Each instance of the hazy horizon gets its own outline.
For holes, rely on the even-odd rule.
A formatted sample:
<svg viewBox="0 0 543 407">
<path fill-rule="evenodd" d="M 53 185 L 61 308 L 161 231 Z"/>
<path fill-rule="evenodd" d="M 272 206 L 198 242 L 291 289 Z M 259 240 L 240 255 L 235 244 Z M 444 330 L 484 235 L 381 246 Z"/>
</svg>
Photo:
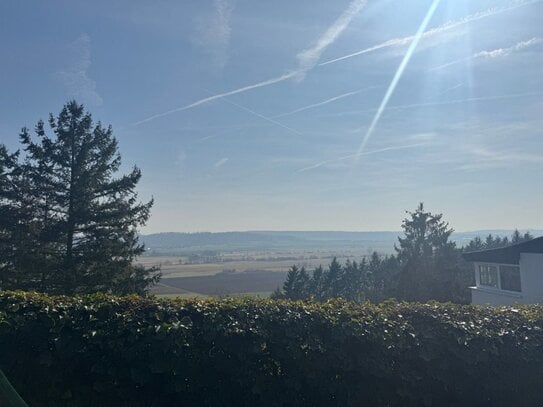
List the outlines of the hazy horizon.
<svg viewBox="0 0 543 407">
<path fill-rule="evenodd" d="M 213 0 L 202 2 L 97 1 L 93 2 L 33 1 L 0 4 L 2 63 L 0 67 L 0 141 L 11 150 L 18 148 L 18 130 L 58 112 L 70 97 L 84 103 L 96 121 L 112 125 L 127 172 L 135 163 L 144 173 L 139 188 L 141 199 L 156 199 L 149 223 L 141 233 L 245 230 L 400 231 L 402 219 L 422 201 L 430 212 L 441 213 L 455 230 L 542 230 L 543 189 L 537 179 L 543 179 L 543 46 L 543 0 L 373 0 L 247 2 L 242 0 Z"/>
</svg>

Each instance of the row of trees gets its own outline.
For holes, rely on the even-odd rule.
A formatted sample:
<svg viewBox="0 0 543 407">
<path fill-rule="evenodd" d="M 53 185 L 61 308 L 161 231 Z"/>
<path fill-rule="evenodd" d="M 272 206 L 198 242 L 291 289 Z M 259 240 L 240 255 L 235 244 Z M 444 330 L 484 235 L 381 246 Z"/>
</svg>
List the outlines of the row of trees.
<svg viewBox="0 0 543 407">
<path fill-rule="evenodd" d="M 368 262 L 364 257 L 360 263 L 348 261 L 342 266 L 335 257 L 326 270 L 321 266 L 314 269 L 310 274 L 304 267 L 292 266 L 288 272 L 287 277 L 282 289 L 277 289 L 271 296 L 276 299 L 286 298 L 296 300 L 312 299 L 322 301 L 333 298 L 343 298 L 347 300 L 359 302 L 368 299 L 375 301 L 380 301 L 394 295 L 395 291 L 391 284 L 399 274 L 398 262 L 396 256 L 380 256 L 377 252 L 373 252 Z"/>
<path fill-rule="evenodd" d="M 11 153 L 0 144 L 0 289 L 20 289 L 69 294 L 87 292 L 142 293 L 160 278 L 156 270 L 135 266 L 132 261 L 145 250 L 138 241 L 137 228 L 148 220 L 153 201 L 143 203 L 138 200 L 135 188 L 141 177 L 141 171 L 135 166 L 128 174 L 115 177 L 121 165 L 121 160 L 116 139 L 112 136 L 112 128 L 93 123 L 91 115 L 82 106 L 73 101 L 67 103 L 57 117 L 50 116 L 48 123 L 51 135 L 47 133 L 44 121 L 38 121 L 33 136 L 26 127 L 20 133 L 21 150 Z"/>
<path fill-rule="evenodd" d="M 408 216 L 402 223 L 404 236 L 399 238 L 395 255 L 381 256 L 374 251 L 367 261 L 364 257 L 360 263 L 348 261 L 342 266 L 335 258 L 326 270 L 319 266 L 310 273 L 304 268 L 294 266 L 289 270 L 284 286 L 273 294 L 273 298 L 304 299 L 324 300 L 339 297 L 352 301 L 370 300 L 377 302 L 389 298 L 395 298 L 400 300 L 425 302 L 430 300 L 466 303 L 470 301 L 469 286 L 474 284 L 473 269 L 461 256 L 463 252 L 500 247 L 532 239 L 532 235 L 528 233 L 522 235 L 516 230 L 510 239 L 490 235 L 484 240 L 477 237 L 472 240 L 464 247 L 458 248 L 450 238 L 453 230 L 441 215 L 425 211 L 422 202 L 414 212 L 408 212 Z"/>
<path fill-rule="evenodd" d="M 534 238 L 534 236 L 529 232 L 522 234 L 516 229 L 510 238 L 506 237 L 495 236 L 490 233 L 484 240 L 478 236 L 471 240 L 464 248 L 465 251 L 472 251 L 492 249 L 505 247 L 513 244 L 517 244 Z"/>
</svg>

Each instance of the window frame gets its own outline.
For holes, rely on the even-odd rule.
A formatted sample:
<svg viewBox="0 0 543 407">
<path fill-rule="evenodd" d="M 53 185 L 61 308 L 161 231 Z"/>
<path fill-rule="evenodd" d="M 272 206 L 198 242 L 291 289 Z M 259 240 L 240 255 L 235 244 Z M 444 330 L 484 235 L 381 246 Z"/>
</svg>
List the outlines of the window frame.
<svg viewBox="0 0 543 407">
<path fill-rule="evenodd" d="M 490 290 L 494 290 L 518 294 L 523 292 L 522 279 L 520 272 L 520 265 L 518 264 L 494 263 L 490 262 L 475 262 L 476 280 L 476 287 Z M 512 267 L 516 267 L 519 271 L 520 285 L 520 291 L 509 290 L 501 288 L 501 273 L 500 266 Z M 492 266 L 496 267 L 497 271 L 497 286 L 490 286 L 481 284 L 480 279 L 480 271 L 479 266 Z"/>
</svg>

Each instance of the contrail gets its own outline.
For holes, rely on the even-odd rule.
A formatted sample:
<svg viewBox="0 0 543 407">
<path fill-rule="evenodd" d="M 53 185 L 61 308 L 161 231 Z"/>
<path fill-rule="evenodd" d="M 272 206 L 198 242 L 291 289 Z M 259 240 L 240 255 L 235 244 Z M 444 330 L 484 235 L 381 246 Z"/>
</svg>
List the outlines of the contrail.
<svg viewBox="0 0 543 407">
<path fill-rule="evenodd" d="M 213 95 L 199 100 L 188 105 L 173 109 L 162 113 L 156 114 L 145 119 L 135 122 L 134 125 L 139 125 L 156 119 L 162 117 L 193 108 L 206 103 L 225 97 L 274 84 L 296 77 L 303 80 L 304 75 L 316 65 L 320 57 L 327 47 L 332 44 L 347 27 L 353 18 L 366 4 L 368 0 L 353 0 L 341 15 L 325 32 L 315 43 L 313 46 L 299 53 L 297 57 L 299 62 L 297 68 L 283 75 L 223 93 Z"/>
<path fill-rule="evenodd" d="M 405 110 L 409 109 L 439 106 L 459 104 L 475 102 L 480 102 L 510 99 L 543 95 L 543 92 L 527 92 L 523 93 L 519 93 L 502 95 L 488 96 L 476 97 L 451 100 L 439 102 L 431 102 L 399 105 L 387 106 L 386 111 L 400 110 Z M 336 115 L 347 115 L 373 112 L 378 109 L 367 109 L 369 110 L 364 110 L 344 112 Z M 363 130 L 363 127 L 352 130 L 353 133 Z"/>
<path fill-rule="evenodd" d="M 298 71 L 300 71 L 298 78 L 302 79 L 306 72 L 312 69 L 318 62 L 322 54 L 342 33 L 348 26 L 352 20 L 367 4 L 367 0 L 352 0 L 347 8 L 334 22 L 315 43 L 313 46 L 299 53 L 297 56 L 299 63 Z"/>
<path fill-rule="evenodd" d="M 323 101 L 305 106 L 286 113 L 281 114 L 273 117 L 278 118 L 295 114 L 303 111 L 322 106 L 347 97 L 358 94 L 366 90 L 377 88 L 377 86 L 367 87 L 369 88 L 360 89 L 355 91 L 349 92 L 327 99 Z"/>
<path fill-rule="evenodd" d="M 224 164 L 230 159 L 226 157 L 219 160 L 213 164 L 213 167 L 218 168 L 224 165 Z"/>
<path fill-rule="evenodd" d="M 431 5 L 422 22 L 396 72 L 376 113 L 359 147 L 357 154 L 361 154 L 374 131 L 400 79 L 415 50 L 421 39 L 423 34 L 427 27 L 441 0 L 434 0 Z"/>
<path fill-rule="evenodd" d="M 302 135 L 302 133 L 277 121 L 265 116 L 246 107 L 238 104 L 224 97 L 220 98 L 226 102 L 247 112 L 260 118 L 273 124 L 283 128 L 292 132 L 298 135 Z"/>
<path fill-rule="evenodd" d="M 426 39 L 475 21 L 479 20 L 505 12 L 543 1 L 541 0 L 530 0 L 528 1 L 519 1 L 512 5 L 504 7 L 494 7 L 465 17 L 459 20 L 448 22 L 442 25 L 429 30 L 423 34 L 422 38 Z M 414 36 L 408 36 L 406 37 L 395 38 L 362 50 L 326 61 L 319 64 L 318 66 L 323 66 L 368 53 L 379 50 L 384 48 L 407 45 L 414 40 Z"/>
<path fill-rule="evenodd" d="M 493 58 L 507 56 L 513 53 L 543 42 L 543 39 L 539 37 L 534 37 L 529 40 L 520 42 L 508 48 L 503 48 L 497 49 L 490 51 L 482 51 L 474 55 L 474 58 Z"/>
<path fill-rule="evenodd" d="M 523 93 L 519 93 L 500 95 L 475 97 L 443 101 L 408 104 L 387 106 L 386 111 L 396 110 L 402 110 L 415 108 L 439 106 L 485 101 L 489 101 L 509 99 L 543 95 L 543 92 L 527 92 Z M 366 113 L 376 111 L 376 109 L 367 109 L 369 110 L 364 110 L 345 112 L 335 115 L 342 115 Z"/>
<path fill-rule="evenodd" d="M 309 170 L 318 168 L 327 164 L 357 158 L 361 156 L 366 156 L 389 151 L 406 149 L 418 147 L 430 144 L 426 142 L 424 143 L 419 143 L 400 146 L 383 148 L 362 153 L 352 154 L 335 159 L 331 160 L 326 160 L 310 166 L 300 169 L 294 172 L 297 173 L 304 172 Z"/>
<path fill-rule="evenodd" d="M 340 57 L 333 59 L 329 60 L 319 64 L 318 66 L 323 66 L 341 61 L 347 59 L 360 55 L 368 53 L 392 46 L 401 45 L 406 42 L 408 42 L 408 37 L 404 37 L 406 38 L 401 38 L 389 40 L 385 42 L 365 49 L 357 52 Z"/>
<path fill-rule="evenodd" d="M 459 83 L 442 91 L 436 94 L 435 96 L 438 96 L 443 95 L 452 91 L 460 88 L 465 85 L 463 84 L 465 83 Z"/>
<path fill-rule="evenodd" d="M 514 53 L 538 44 L 543 43 L 543 38 L 538 37 L 534 37 L 529 40 L 519 42 L 512 46 L 505 48 L 500 48 L 489 51 L 481 51 L 470 56 L 466 58 L 461 59 L 449 62 L 429 69 L 428 72 L 438 70 L 464 62 L 477 59 L 491 59 L 509 56 Z"/>
<path fill-rule="evenodd" d="M 300 72 L 296 71 L 292 71 L 287 74 L 250 85 L 226 92 L 207 97 L 185 106 L 173 109 L 162 113 L 156 114 L 147 118 L 134 123 L 134 125 L 139 125 L 153 120 L 162 117 L 178 112 L 190 109 L 208 102 L 254 89 L 274 84 L 291 78 L 295 76 Z"/>
</svg>

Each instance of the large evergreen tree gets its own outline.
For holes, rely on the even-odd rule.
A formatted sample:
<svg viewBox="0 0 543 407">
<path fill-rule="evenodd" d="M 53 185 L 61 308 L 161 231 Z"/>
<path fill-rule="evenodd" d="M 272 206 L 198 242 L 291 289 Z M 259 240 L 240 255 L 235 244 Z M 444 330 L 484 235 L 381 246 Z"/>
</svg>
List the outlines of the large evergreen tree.
<svg viewBox="0 0 543 407">
<path fill-rule="evenodd" d="M 424 210 L 424 206 L 421 202 L 414 212 L 408 212 L 409 216 L 403 221 L 402 226 L 405 236 L 399 239 L 399 247 L 396 247 L 397 257 L 401 267 L 400 277 L 398 281 L 398 296 L 405 300 L 426 301 L 430 300 L 463 302 L 467 301 L 468 291 L 468 284 L 463 282 L 467 277 L 465 270 L 461 265 L 460 253 L 456 248 L 455 243 L 449 240 L 453 230 L 443 219 L 442 214 L 433 214 Z"/>
<path fill-rule="evenodd" d="M 24 152 L 24 162 L 16 164 L 9 160 L 7 152 L 2 153 L 4 167 L 9 168 L 9 164 L 17 168 L 8 178 L 13 185 L 10 190 L 2 185 L 3 207 L 16 212 L 17 225 L 2 225 L 2 232 L 11 237 L 12 247 L 11 257 L 2 256 L 0 263 L 9 265 L 2 279 L 2 288 L 29 288 L 48 292 L 71 293 L 104 291 L 120 293 L 143 292 L 160 277 L 152 270 L 133 266 L 134 259 L 144 251 L 143 245 L 138 242 L 137 228 L 148 220 L 153 201 L 141 204 L 134 189 L 141 178 L 141 171 L 135 166 L 129 174 L 117 176 L 121 163 L 117 140 L 113 137 L 111 127 L 94 124 L 91 116 L 82 106 L 73 101 L 67 103 L 57 117 L 50 116 L 49 125 L 52 134 L 48 136 L 44 122 L 38 122 L 33 137 L 27 128 L 22 129 L 20 139 Z"/>
</svg>

